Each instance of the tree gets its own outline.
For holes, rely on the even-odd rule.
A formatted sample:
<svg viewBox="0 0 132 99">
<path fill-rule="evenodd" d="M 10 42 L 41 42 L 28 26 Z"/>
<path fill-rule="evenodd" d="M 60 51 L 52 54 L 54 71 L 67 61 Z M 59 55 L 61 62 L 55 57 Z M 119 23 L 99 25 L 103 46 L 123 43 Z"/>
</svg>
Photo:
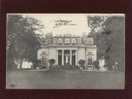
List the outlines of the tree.
<svg viewBox="0 0 132 99">
<path fill-rule="evenodd" d="M 112 63 L 112 65 L 116 63 L 114 62 L 118 62 L 120 67 L 120 71 L 123 71 L 124 70 L 125 62 L 125 18 L 122 16 L 113 16 L 111 17 L 110 17 L 106 20 L 104 24 L 105 26 L 105 30 L 110 31 L 111 31 L 111 34 L 109 34 L 109 37 L 112 39 L 110 43 L 111 43 L 111 46 L 109 50 L 108 48 L 108 52 L 106 49 L 107 56 L 110 58 L 106 61 L 109 63 L 107 64 Z M 110 70 L 112 68 L 111 66 Z"/>
<path fill-rule="evenodd" d="M 104 22 L 105 18 L 106 17 L 100 16 L 88 16 L 88 26 L 89 26 L 91 30 L 91 34 L 92 33 L 96 32 L 96 29 L 100 27 L 102 27 L 102 23 Z"/>
<path fill-rule="evenodd" d="M 113 69 L 112 68 L 112 64 L 113 65 L 115 61 L 119 62 L 120 67 L 123 68 L 120 70 L 123 70 L 124 64 L 124 53 L 123 55 L 125 47 L 124 46 L 125 44 L 124 43 L 125 39 L 124 41 L 125 34 L 124 36 L 125 26 L 124 26 L 125 24 L 124 17 L 114 16 L 110 17 L 108 17 L 100 24 L 102 25 L 96 25 L 94 26 L 99 26 L 95 28 L 98 29 L 96 28 L 100 27 L 102 31 L 97 31 L 93 33 L 90 34 L 94 39 L 96 45 L 98 49 L 97 51 L 97 55 L 98 59 L 103 56 L 105 57 L 106 61 L 106 65 L 109 70 Z M 96 23 L 95 21 L 95 24 L 99 22 L 98 20 Z"/>
<path fill-rule="evenodd" d="M 21 68 L 24 59 L 28 60 L 29 61 L 34 62 L 36 60 L 36 56 L 37 50 L 40 46 L 40 44 L 37 37 L 35 33 L 35 31 L 41 28 L 42 27 L 39 22 L 38 20 L 32 18 L 26 17 L 24 17 L 20 15 L 8 15 L 7 30 L 8 30 L 7 33 L 7 49 L 6 47 L 7 53 L 7 68 L 13 68 L 11 67 L 15 66 L 15 61 L 19 63 Z M 9 66 L 10 65 L 12 66 Z"/>
</svg>

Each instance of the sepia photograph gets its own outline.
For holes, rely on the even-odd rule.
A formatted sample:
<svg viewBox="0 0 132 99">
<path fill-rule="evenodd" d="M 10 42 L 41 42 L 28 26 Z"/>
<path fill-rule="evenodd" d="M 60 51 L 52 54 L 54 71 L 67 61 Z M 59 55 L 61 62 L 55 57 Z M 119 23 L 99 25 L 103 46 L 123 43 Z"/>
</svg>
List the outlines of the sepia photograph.
<svg viewBox="0 0 132 99">
<path fill-rule="evenodd" d="M 8 13 L 6 16 L 6 63 L 6 89 L 125 89 L 125 14 L 123 13 L 64 13 L 17 13 Z"/>
</svg>

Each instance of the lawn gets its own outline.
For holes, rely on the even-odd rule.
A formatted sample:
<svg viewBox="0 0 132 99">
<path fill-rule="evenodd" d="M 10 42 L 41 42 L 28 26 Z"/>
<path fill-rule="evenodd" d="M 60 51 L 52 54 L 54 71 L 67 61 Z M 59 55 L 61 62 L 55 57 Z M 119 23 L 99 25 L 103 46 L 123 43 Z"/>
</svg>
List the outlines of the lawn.
<svg viewBox="0 0 132 99">
<path fill-rule="evenodd" d="M 9 89 L 124 89 L 124 84 L 125 76 L 123 72 L 90 72 L 72 71 L 36 71 L 8 71 L 6 77 L 6 88 Z"/>
</svg>

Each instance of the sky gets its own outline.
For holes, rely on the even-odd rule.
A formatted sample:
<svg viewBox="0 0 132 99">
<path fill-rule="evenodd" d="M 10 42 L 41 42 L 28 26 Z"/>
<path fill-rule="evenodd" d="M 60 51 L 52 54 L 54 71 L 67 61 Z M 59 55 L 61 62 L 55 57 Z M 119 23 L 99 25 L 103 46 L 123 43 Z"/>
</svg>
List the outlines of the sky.
<svg viewBox="0 0 132 99">
<path fill-rule="evenodd" d="M 35 18 L 39 20 L 41 20 L 41 22 L 44 26 L 44 29 L 43 27 L 42 31 L 44 34 L 47 33 L 53 33 L 53 35 L 67 34 L 80 35 L 85 34 L 89 32 L 89 30 L 87 22 L 87 16 L 84 14 L 77 14 L 79 15 L 73 14 L 42 14 L 38 15 L 25 15 L 29 17 L 29 16 Z"/>
<path fill-rule="evenodd" d="M 52 14 L 44 13 L 46 14 L 20 14 L 27 17 L 31 17 L 39 20 L 44 27 L 41 31 L 37 31 L 37 33 L 44 35 L 47 33 L 53 33 L 53 35 L 61 35 L 66 34 L 79 35 L 88 34 L 90 32 L 90 28 L 88 26 L 88 18 L 86 17 L 91 16 L 96 16 L 94 15 L 103 16 L 121 16 L 124 14 L 118 14 L 120 13 L 116 14 L 82 14 L 84 13 L 76 14 L 78 13 L 70 14 L 65 14 L 61 13 L 60 15 L 60 13 Z"/>
</svg>

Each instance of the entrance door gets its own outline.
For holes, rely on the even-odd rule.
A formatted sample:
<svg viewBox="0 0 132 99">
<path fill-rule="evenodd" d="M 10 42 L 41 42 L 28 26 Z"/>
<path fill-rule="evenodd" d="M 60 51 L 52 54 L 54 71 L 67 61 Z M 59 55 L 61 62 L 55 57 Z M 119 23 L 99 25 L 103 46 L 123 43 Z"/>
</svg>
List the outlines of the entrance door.
<svg viewBox="0 0 132 99">
<path fill-rule="evenodd" d="M 93 64 L 92 53 L 89 53 L 87 57 L 87 69 L 92 70 L 94 69 Z"/>
<path fill-rule="evenodd" d="M 66 65 L 70 64 L 70 50 L 64 50 L 64 65 Z"/>
<path fill-rule="evenodd" d="M 93 56 L 92 52 L 88 52 L 87 61 L 89 62 L 86 64 L 91 65 L 92 65 L 93 61 L 92 56 Z"/>
</svg>

